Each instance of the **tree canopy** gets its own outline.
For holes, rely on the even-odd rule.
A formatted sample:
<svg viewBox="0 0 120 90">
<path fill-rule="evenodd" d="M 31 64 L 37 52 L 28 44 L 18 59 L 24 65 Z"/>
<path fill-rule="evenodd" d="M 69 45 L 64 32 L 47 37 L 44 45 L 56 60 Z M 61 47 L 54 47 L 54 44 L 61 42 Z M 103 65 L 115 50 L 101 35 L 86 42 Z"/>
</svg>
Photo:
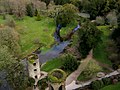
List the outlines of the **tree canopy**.
<svg viewBox="0 0 120 90">
<path fill-rule="evenodd" d="M 78 37 L 79 45 L 78 49 L 81 54 L 83 58 L 87 56 L 85 55 L 88 55 L 89 51 L 94 48 L 95 48 L 97 44 L 101 41 L 101 31 L 98 30 L 96 26 L 92 23 L 88 21 L 86 21 L 81 27 L 79 31 L 78 32 Z"/>
<path fill-rule="evenodd" d="M 20 51 L 20 47 L 18 41 L 19 43 L 19 36 L 17 32 L 12 28 L 8 27 L 4 27 L 6 28 L 0 28 L 0 46 L 7 46 L 8 48 L 8 50 L 12 55 L 17 56 L 19 55 Z"/>
<path fill-rule="evenodd" d="M 74 5 L 70 4 L 65 4 L 65 6 L 64 4 L 62 8 L 61 6 L 60 12 L 59 10 L 57 17 L 56 15 L 56 23 L 57 25 L 60 24 L 64 27 L 65 26 L 71 22 L 71 21 L 75 21 L 73 20 L 75 19 L 77 14 L 75 13 L 77 13 L 77 9 Z"/>
</svg>

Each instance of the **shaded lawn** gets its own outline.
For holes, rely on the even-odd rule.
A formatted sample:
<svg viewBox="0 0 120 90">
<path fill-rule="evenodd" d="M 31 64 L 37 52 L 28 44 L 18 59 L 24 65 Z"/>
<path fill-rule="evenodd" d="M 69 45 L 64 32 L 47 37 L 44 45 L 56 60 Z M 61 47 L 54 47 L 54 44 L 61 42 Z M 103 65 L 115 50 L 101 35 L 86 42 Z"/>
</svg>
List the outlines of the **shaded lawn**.
<svg viewBox="0 0 120 90">
<path fill-rule="evenodd" d="M 41 69 L 43 71 L 49 72 L 54 69 L 59 68 L 63 65 L 64 61 L 62 59 L 56 58 L 54 59 L 49 61 L 44 64 Z"/>
<path fill-rule="evenodd" d="M 110 65 L 111 65 L 110 59 L 109 61 L 107 56 L 108 54 L 105 50 L 107 46 L 107 42 L 106 44 L 107 40 L 109 40 L 109 36 L 111 32 L 108 27 L 109 26 L 98 26 L 98 29 L 102 31 L 103 33 L 101 37 L 101 38 L 103 42 L 99 42 L 101 43 L 94 49 L 94 58 L 102 63 L 104 63 Z"/>
<path fill-rule="evenodd" d="M 120 90 L 120 82 L 114 85 L 110 85 L 105 87 L 99 90 Z"/>
</svg>

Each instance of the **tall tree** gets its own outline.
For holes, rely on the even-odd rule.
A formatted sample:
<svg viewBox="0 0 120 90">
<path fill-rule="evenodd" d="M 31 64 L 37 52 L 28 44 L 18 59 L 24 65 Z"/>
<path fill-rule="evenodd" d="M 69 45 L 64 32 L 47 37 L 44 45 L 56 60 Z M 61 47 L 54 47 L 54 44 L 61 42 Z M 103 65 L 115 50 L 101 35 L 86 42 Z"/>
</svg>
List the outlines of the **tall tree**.
<svg viewBox="0 0 120 90">
<path fill-rule="evenodd" d="M 56 17 L 56 23 L 57 25 L 60 24 L 63 26 L 65 26 L 71 22 L 75 20 L 77 14 L 76 14 L 78 11 L 76 7 L 72 4 L 65 4 L 65 6 L 64 4 L 62 8 L 61 6 L 59 13 L 58 11 L 58 15 Z"/>
<path fill-rule="evenodd" d="M 26 74 L 25 73 L 23 66 L 23 65 L 18 62 L 11 54 L 6 46 L 0 46 L 0 70 L 2 71 L 3 70 L 7 73 L 6 78 L 8 82 L 9 84 L 10 82 L 10 84 L 14 90 L 24 90 L 27 86 L 28 79 Z"/>
<path fill-rule="evenodd" d="M 28 16 L 33 17 L 34 15 L 34 10 L 33 3 L 28 3 L 30 4 L 27 4 L 26 8 L 26 12 Z"/>
<path fill-rule="evenodd" d="M 8 27 L 4 27 L 6 28 L 0 28 L 0 46 L 7 46 L 10 53 L 15 56 L 18 57 L 20 54 L 20 47 L 18 41 L 19 43 L 19 36 L 17 32 L 12 28 Z"/>
<path fill-rule="evenodd" d="M 97 17 L 95 16 L 102 15 L 102 10 L 103 10 L 105 6 L 106 0 L 82 0 L 81 4 L 82 2 L 81 6 L 82 4 L 82 12 L 84 12 L 89 13 L 91 17 L 89 18 L 94 19 Z"/>
<path fill-rule="evenodd" d="M 79 43 L 78 50 L 84 59 L 86 56 L 86 54 L 87 56 L 90 50 L 95 48 L 97 44 L 101 41 L 101 31 L 98 30 L 96 26 L 92 23 L 88 21 L 86 21 L 82 26 L 80 30 L 78 32 L 78 41 Z"/>
</svg>

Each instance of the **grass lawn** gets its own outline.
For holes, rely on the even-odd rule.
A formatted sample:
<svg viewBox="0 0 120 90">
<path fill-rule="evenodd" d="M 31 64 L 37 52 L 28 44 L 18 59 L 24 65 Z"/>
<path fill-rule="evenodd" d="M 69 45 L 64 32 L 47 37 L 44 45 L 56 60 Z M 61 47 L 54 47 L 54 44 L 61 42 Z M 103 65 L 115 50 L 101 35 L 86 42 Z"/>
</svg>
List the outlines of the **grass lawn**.
<svg viewBox="0 0 120 90">
<path fill-rule="evenodd" d="M 91 78 L 86 78 L 84 75 L 80 74 L 77 79 L 79 81 L 86 81 L 90 79 Z"/>
<path fill-rule="evenodd" d="M 63 65 L 63 63 L 62 59 L 54 59 L 52 60 L 47 62 L 42 66 L 41 70 L 44 71 L 48 72 L 54 69 L 59 68 Z"/>
<path fill-rule="evenodd" d="M 98 26 L 98 29 L 102 31 L 103 33 L 102 37 L 101 37 L 103 41 L 103 42 L 100 43 L 94 50 L 94 58 L 99 61 L 106 64 L 111 65 L 110 59 L 109 61 L 107 57 L 107 51 L 106 53 L 105 49 L 107 46 L 106 41 L 109 39 L 110 31 L 108 27 L 109 26 Z"/>
<path fill-rule="evenodd" d="M 99 90 L 120 90 L 120 82 L 114 85 L 110 85 L 105 87 Z"/>
<path fill-rule="evenodd" d="M 55 30 L 55 24 L 53 19 L 51 18 L 46 17 L 42 17 L 42 20 L 40 21 L 36 21 L 36 19 L 35 21 L 36 17 L 29 17 L 25 16 L 23 20 L 15 20 L 16 24 L 16 29 L 20 34 L 20 44 L 22 52 L 22 56 L 25 56 L 29 54 L 34 51 L 34 50 L 38 48 L 38 45 L 36 45 L 32 42 L 36 41 L 34 40 L 39 41 L 45 45 L 42 49 L 44 51 L 50 48 L 53 43 L 54 43 L 54 39 L 53 34 Z M 2 16 L 0 16 L 0 23 L 4 23 L 6 21 L 2 19 Z"/>
</svg>

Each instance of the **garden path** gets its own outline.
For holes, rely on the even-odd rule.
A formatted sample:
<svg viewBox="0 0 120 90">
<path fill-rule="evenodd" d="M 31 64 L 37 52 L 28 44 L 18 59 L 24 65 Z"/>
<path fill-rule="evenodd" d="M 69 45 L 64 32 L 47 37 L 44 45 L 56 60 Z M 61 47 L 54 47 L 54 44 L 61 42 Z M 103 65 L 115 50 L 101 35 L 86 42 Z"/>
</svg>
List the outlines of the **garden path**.
<svg viewBox="0 0 120 90">
<path fill-rule="evenodd" d="M 92 59 L 92 49 L 89 54 L 86 58 L 82 60 L 81 64 L 79 65 L 77 70 L 76 70 L 67 77 L 65 84 L 68 85 L 74 81 L 75 79 L 76 81 L 78 77 L 86 67 L 91 59 Z"/>
<path fill-rule="evenodd" d="M 100 79 L 112 76 L 119 74 L 120 74 L 120 69 L 117 70 L 112 72 L 104 76 L 105 77 L 97 78 L 97 77 L 92 79 L 85 82 L 81 82 L 80 84 L 76 84 L 76 81 L 74 79 L 71 84 L 70 82 L 70 84 L 66 86 L 66 90 L 73 90 L 78 88 L 83 87 L 90 84 L 91 82 L 97 80 L 102 80 Z"/>
</svg>

